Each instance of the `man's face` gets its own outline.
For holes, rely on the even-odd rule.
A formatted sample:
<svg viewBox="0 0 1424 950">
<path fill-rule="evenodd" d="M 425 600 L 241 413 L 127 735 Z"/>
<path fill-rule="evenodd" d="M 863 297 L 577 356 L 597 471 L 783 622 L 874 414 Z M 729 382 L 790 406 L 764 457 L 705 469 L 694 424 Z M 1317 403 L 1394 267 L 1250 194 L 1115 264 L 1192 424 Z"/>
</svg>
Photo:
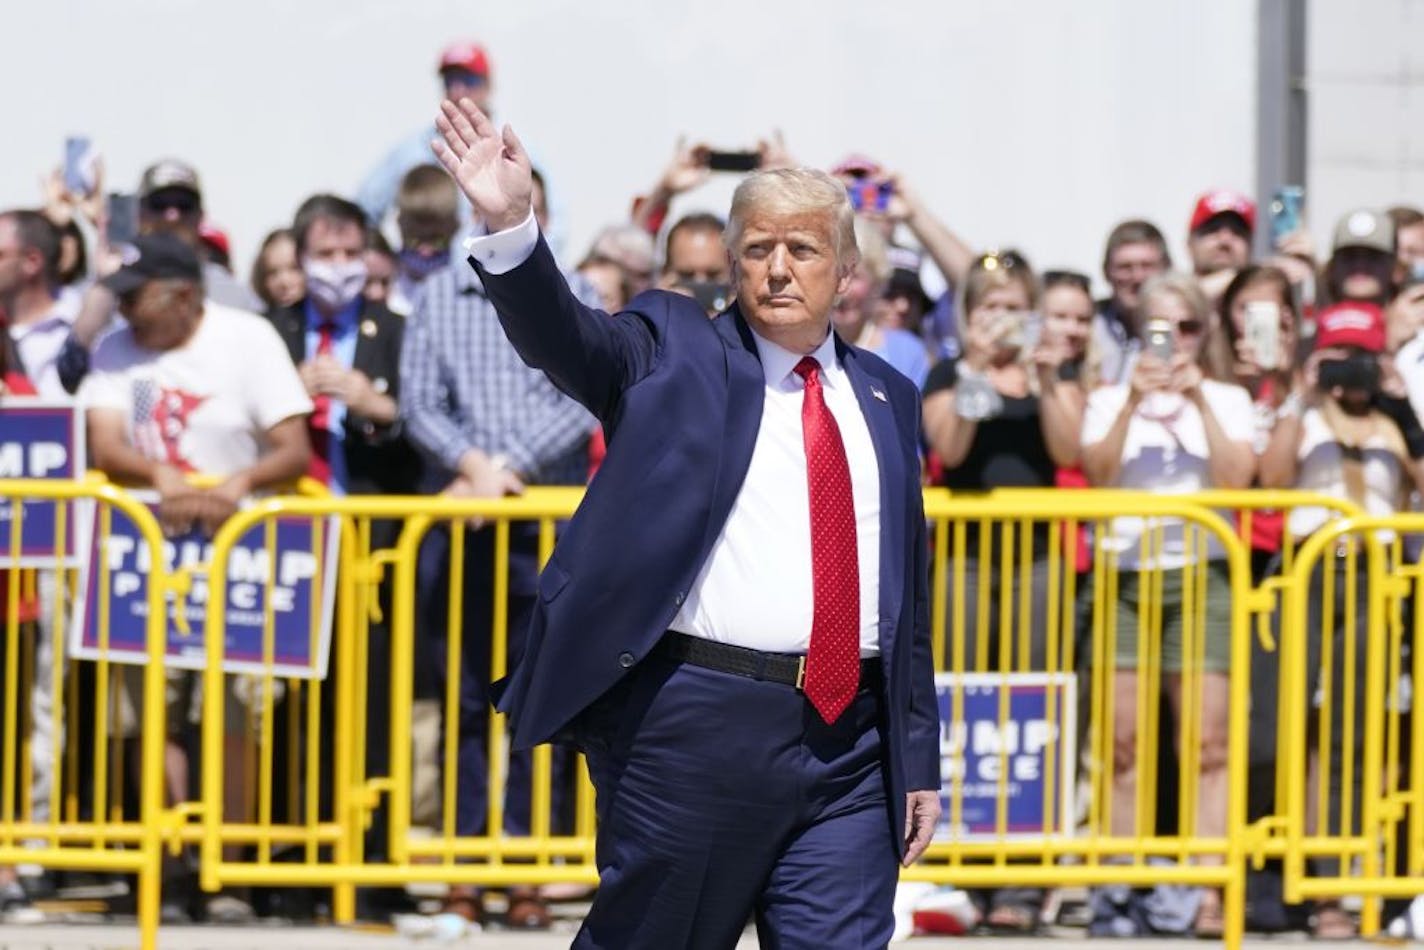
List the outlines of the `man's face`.
<svg viewBox="0 0 1424 950">
<path fill-rule="evenodd" d="M 201 198 L 188 188 L 170 187 L 156 190 L 143 199 L 139 206 L 139 228 L 142 233 L 153 233 L 162 231 L 186 233 L 195 236 L 202 217 Z"/>
<path fill-rule="evenodd" d="M 731 278 L 727 251 L 720 235 L 710 229 L 698 228 L 686 228 L 676 232 L 668 244 L 666 262 L 659 284 L 666 290 L 685 282 L 727 283 Z"/>
<path fill-rule="evenodd" d="M 1405 273 L 1409 273 L 1416 269 L 1424 269 L 1424 222 L 1398 229 L 1396 236 L 1397 259 L 1404 269 Z"/>
<path fill-rule="evenodd" d="M 150 280 L 138 289 L 121 297 L 119 301 L 120 311 L 131 326 L 136 343 L 146 349 L 157 351 L 166 351 L 182 346 L 192 335 L 201 316 L 201 295 L 197 285 L 183 282 L 159 280 Z"/>
<path fill-rule="evenodd" d="M 829 316 L 837 295 L 847 292 L 854 270 L 840 266 L 832 236 L 834 223 L 828 211 L 796 214 L 753 214 L 747 219 L 732 258 L 733 274 L 737 299 L 751 327 L 765 338 L 793 352 L 809 353 L 824 341 L 829 325 Z"/>
<path fill-rule="evenodd" d="M 1386 294 L 1395 259 L 1379 249 L 1364 247 L 1346 247 L 1335 251 L 1330 267 L 1338 274 L 1341 294 L 1345 299 L 1358 300 L 1377 300 Z"/>
<path fill-rule="evenodd" d="M 1133 242 L 1122 245 L 1115 249 L 1108 260 L 1105 274 L 1112 288 L 1113 298 L 1119 308 L 1129 313 L 1135 313 L 1139 301 L 1138 296 L 1141 286 L 1149 279 L 1165 271 L 1166 259 L 1161 250 L 1152 242 Z"/>
<path fill-rule="evenodd" d="M 1233 213 L 1228 212 L 1212 216 L 1190 235 L 1188 245 L 1196 274 L 1205 275 L 1227 270 L 1240 270 L 1250 262 L 1250 232 L 1243 219 Z"/>
<path fill-rule="evenodd" d="M 466 70 L 457 68 L 447 68 L 441 72 L 445 98 L 457 103 L 461 98 L 468 98 L 488 116 L 491 112 L 489 105 L 492 89 L 487 78 Z"/>
<path fill-rule="evenodd" d="M 344 264 L 354 260 L 361 260 L 364 254 L 365 236 L 361 227 L 353 222 L 317 217 L 308 228 L 303 253 L 303 260 L 336 264 Z"/>
</svg>

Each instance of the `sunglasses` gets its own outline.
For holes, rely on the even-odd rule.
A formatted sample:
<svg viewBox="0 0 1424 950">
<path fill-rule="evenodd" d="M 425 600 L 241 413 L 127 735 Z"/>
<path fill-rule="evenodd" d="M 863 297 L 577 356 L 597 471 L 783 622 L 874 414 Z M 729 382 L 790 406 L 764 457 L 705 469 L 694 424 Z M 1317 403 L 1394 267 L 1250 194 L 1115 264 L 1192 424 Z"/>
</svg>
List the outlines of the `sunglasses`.
<svg viewBox="0 0 1424 950">
<path fill-rule="evenodd" d="M 994 250 L 982 254 L 974 261 L 974 267 L 986 271 L 1024 269 L 1028 268 L 1027 260 L 1018 252 L 1013 250 Z"/>
<path fill-rule="evenodd" d="M 155 192 L 144 199 L 144 209 L 155 215 L 160 215 L 170 210 L 176 211 L 183 215 L 190 215 L 199 212 L 201 207 L 198 196 L 189 192 L 181 190 Z"/>
<path fill-rule="evenodd" d="M 1201 334 L 1205 327 L 1204 322 L 1198 319 L 1191 318 L 1173 322 L 1164 317 L 1155 317 L 1154 319 L 1158 319 L 1164 322 L 1172 323 L 1176 332 L 1183 336 L 1196 336 Z"/>
<path fill-rule="evenodd" d="M 1080 290 L 1086 294 L 1090 294 L 1091 283 L 1089 278 L 1082 273 L 1062 270 L 1049 270 L 1042 275 L 1042 285 L 1045 290 L 1052 289 L 1059 286 L 1070 286 Z"/>
</svg>

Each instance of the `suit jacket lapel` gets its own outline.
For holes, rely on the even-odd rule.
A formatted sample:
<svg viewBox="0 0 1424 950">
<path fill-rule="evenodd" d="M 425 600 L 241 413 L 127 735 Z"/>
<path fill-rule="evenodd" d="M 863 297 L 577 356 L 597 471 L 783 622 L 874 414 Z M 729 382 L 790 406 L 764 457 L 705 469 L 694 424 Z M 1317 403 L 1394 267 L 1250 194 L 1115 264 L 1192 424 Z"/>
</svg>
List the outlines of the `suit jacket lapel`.
<svg viewBox="0 0 1424 950">
<path fill-rule="evenodd" d="M 707 528 L 702 547 L 703 559 L 723 527 L 748 471 L 764 407 L 765 380 L 753 337 L 735 304 L 714 321 L 714 326 L 723 340 L 728 389 L 719 463 Z"/>
<path fill-rule="evenodd" d="M 903 580 L 905 576 L 903 529 L 906 515 L 904 490 L 906 474 L 897 434 L 893 408 L 888 399 L 888 387 L 879 376 L 871 373 L 856 359 L 853 351 L 837 338 L 837 349 L 867 424 L 877 457 L 880 480 L 880 603 L 879 626 L 882 656 L 890 656 L 904 593 Z"/>
</svg>

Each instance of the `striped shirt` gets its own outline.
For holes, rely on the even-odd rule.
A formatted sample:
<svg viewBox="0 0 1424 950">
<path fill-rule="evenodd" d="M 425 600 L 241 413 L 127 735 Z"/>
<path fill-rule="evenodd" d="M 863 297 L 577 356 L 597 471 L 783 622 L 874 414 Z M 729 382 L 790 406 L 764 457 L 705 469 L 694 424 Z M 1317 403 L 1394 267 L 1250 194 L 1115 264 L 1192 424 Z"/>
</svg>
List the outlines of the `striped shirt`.
<svg viewBox="0 0 1424 950">
<path fill-rule="evenodd" d="M 473 447 L 491 455 L 503 454 L 527 482 L 542 484 L 583 484 L 588 472 L 587 444 L 595 422 L 583 407 L 556 389 L 543 372 L 528 367 L 510 344 L 472 266 L 458 260 L 424 280 L 405 333 L 401 359 L 401 412 L 407 437 L 429 460 L 431 486 L 442 487 L 452 478 L 461 456 Z M 598 297 L 582 280 L 573 282 L 574 294 L 593 307 Z"/>
</svg>

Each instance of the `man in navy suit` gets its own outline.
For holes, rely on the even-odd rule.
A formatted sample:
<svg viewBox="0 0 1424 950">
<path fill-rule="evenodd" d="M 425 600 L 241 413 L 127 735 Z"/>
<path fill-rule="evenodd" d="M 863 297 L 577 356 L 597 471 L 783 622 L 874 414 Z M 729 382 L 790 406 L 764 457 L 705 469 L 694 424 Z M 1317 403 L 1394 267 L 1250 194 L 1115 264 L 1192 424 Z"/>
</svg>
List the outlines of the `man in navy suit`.
<svg viewBox="0 0 1424 950">
<path fill-rule="evenodd" d="M 466 245 L 506 332 L 521 356 L 600 417 L 608 437 L 608 456 L 542 574 L 525 654 L 504 686 L 499 708 L 509 713 L 515 749 L 554 739 L 574 740 L 586 753 L 598 797 L 600 890 L 574 946 L 617 948 L 733 947 L 753 915 L 764 947 L 884 947 L 892 932 L 897 863 L 915 861 L 929 841 L 939 815 L 940 766 L 928 620 L 926 548 L 917 456 L 919 413 L 915 388 L 884 362 L 835 338 L 828 317 L 857 264 L 852 212 L 842 185 L 815 170 L 766 171 L 744 179 L 733 199 L 726 236 L 738 302 L 712 322 L 686 297 L 650 290 L 613 317 L 583 306 L 570 292 L 531 215 L 530 161 L 510 128 L 497 132 L 473 102 L 443 105 L 434 149 L 490 232 Z"/>
</svg>

